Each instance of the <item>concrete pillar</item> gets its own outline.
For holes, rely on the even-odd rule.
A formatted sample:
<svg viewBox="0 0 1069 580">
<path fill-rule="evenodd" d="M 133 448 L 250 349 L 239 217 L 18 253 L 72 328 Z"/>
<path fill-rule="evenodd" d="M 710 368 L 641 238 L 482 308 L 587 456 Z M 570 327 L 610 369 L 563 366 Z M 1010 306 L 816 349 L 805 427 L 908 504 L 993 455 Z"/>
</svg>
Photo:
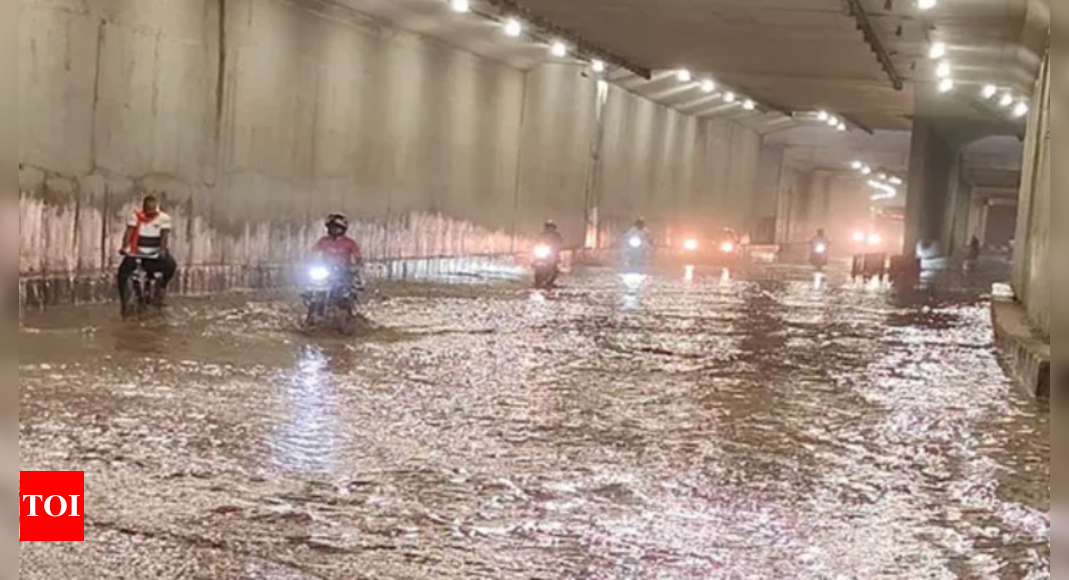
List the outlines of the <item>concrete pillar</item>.
<svg viewBox="0 0 1069 580">
<path fill-rule="evenodd" d="M 1049 336 L 1051 315 L 1049 303 L 1050 281 L 1050 263 L 1049 259 L 1051 214 L 1050 167 L 1050 63 L 1048 54 L 1045 60 L 1035 96 L 1029 121 L 1024 156 L 1022 182 L 1019 199 L 1014 271 L 1014 286 L 1018 296 L 1026 307 L 1031 321 L 1045 334 Z"/>
<path fill-rule="evenodd" d="M 906 208 L 905 241 L 905 251 L 910 254 L 921 241 L 937 244 L 942 254 L 950 248 L 954 221 L 951 213 L 960 207 L 956 202 L 960 181 L 960 144 L 947 139 L 940 133 L 932 122 L 922 118 L 915 118 L 913 126 Z M 968 207 L 966 203 L 964 212 L 967 218 Z"/>
<path fill-rule="evenodd" d="M 776 146 L 765 146 L 762 150 L 758 168 L 757 187 L 755 193 L 751 199 L 749 232 L 753 243 L 775 243 L 781 207 L 780 188 L 783 177 L 785 157 L 785 148 Z"/>
</svg>

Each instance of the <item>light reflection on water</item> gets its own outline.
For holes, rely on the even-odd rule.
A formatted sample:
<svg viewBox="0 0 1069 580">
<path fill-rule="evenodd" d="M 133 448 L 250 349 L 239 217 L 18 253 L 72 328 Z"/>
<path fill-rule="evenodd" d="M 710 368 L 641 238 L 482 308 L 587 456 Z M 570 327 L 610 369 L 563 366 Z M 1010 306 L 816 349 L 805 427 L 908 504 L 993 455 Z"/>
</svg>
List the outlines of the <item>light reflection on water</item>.
<svg viewBox="0 0 1069 580">
<path fill-rule="evenodd" d="M 93 510 L 88 542 L 63 551 L 48 545 L 22 546 L 22 578 L 113 577 L 115 567 L 151 565 L 164 577 L 273 578 L 715 578 L 1049 578 L 1049 415 L 1013 390 L 994 360 L 987 309 L 978 289 L 932 285 L 919 290 L 857 285 L 834 271 L 818 286 L 811 270 L 749 274 L 697 267 L 689 287 L 676 270 L 632 288 L 610 273 L 571 277 L 553 294 L 512 286 L 392 289 L 369 312 L 375 323 L 357 338 L 305 337 L 291 328 L 296 314 L 284 301 L 181 304 L 159 331 L 117 327 L 102 314 L 54 314 L 29 322 L 22 338 L 20 457 L 23 469 L 85 469 Z"/>
</svg>

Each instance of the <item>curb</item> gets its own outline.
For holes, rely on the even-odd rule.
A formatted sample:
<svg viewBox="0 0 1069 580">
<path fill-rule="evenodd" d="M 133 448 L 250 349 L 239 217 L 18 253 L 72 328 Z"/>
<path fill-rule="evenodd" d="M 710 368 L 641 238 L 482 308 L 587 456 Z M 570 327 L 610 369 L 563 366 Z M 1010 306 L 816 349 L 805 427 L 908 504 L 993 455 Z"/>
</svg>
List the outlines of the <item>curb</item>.
<svg viewBox="0 0 1069 580">
<path fill-rule="evenodd" d="M 1031 395 L 1041 400 L 1050 401 L 1050 348 L 1049 339 L 1043 337 L 1036 332 L 1029 321 L 1025 309 L 1017 302 L 996 300 L 992 305 L 992 317 L 996 342 L 1002 361 L 1009 375 Z"/>
</svg>

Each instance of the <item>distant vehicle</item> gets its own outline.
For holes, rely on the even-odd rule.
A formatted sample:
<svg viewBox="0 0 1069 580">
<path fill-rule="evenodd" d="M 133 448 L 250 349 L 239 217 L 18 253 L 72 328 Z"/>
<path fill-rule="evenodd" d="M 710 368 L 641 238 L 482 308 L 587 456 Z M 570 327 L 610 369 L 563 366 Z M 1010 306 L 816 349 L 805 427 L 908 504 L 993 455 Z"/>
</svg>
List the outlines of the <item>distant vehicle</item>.
<svg viewBox="0 0 1069 580">
<path fill-rule="evenodd" d="M 693 261 L 708 262 L 719 264 L 732 263 L 741 258 L 744 252 L 744 246 L 740 236 L 732 230 L 726 229 L 718 236 L 708 239 L 695 236 L 684 238 L 681 247 L 683 257 Z"/>
<path fill-rule="evenodd" d="M 822 271 L 828 264 L 829 260 L 829 246 L 827 242 L 821 240 L 813 243 L 810 254 L 810 262 L 818 271 Z"/>
<path fill-rule="evenodd" d="M 560 274 L 559 257 L 556 251 L 549 245 L 542 244 L 536 246 L 533 250 L 534 285 L 536 289 L 543 290 L 547 290 L 554 287 Z"/>
</svg>

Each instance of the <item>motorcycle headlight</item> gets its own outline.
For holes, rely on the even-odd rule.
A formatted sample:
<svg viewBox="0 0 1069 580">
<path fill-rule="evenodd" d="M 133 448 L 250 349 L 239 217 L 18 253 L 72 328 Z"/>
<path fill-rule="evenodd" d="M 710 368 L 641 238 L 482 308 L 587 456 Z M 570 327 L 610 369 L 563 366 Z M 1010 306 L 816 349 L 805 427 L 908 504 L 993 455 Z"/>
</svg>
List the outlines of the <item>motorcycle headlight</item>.
<svg viewBox="0 0 1069 580">
<path fill-rule="evenodd" d="M 534 249 L 534 254 L 535 258 L 540 259 L 547 259 L 551 257 L 552 253 L 552 249 L 547 246 L 539 246 Z"/>
<path fill-rule="evenodd" d="M 629 239 L 629 243 L 632 248 L 640 248 L 643 246 L 643 242 L 642 238 L 636 236 Z"/>
<path fill-rule="evenodd" d="M 332 274 L 328 268 L 320 266 L 310 268 L 309 273 L 309 278 L 315 282 L 322 282 L 328 280 Z"/>
<path fill-rule="evenodd" d="M 868 239 L 869 245 L 873 246 L 877 246 L 883 243 L 883 237 L 878 234 L 872 234 Z"/>
<path fill-rule="evenodd" d="M 824 254 L 827 250 L 826 246 L 822 244 L 818 244 L 815 248 L 816 253 L 820 254 Z"/>
<path fill-rule="evenodd" d="M 735 247 L 734 243 L 730 242 L 724 242 L 721 246 L 721 250 L 725 253 L 731 253 L 735 251 Z"/>
<path fill-rule="evenodd" d="M 687 251 L 695 251 L 699 249 L 699 241 L 695 239 L 688 239 L 683 243 L 683 248 Z"/>
</svg>

